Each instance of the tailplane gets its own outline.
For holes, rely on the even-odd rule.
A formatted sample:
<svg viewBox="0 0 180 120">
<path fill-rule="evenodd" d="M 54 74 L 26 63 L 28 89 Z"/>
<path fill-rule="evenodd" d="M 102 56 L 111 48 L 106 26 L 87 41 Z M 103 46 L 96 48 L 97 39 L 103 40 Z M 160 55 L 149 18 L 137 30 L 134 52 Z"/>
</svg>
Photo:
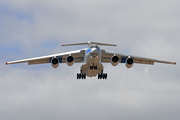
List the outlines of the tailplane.
<svg viewBox="0 0 180 120">
<path fill-rule="evenodd" d="M 81 45 L 86 45 L 90 46 L 92 44 L 100 45 L 105 46 L 117 46 L 115 44 L 111 44 L 103 43 L 92 42 L 88 41 L 88 42 L 79 43 L 69 44 L 64 44 L 61 46 L 68 46 Z"/>
</svg>

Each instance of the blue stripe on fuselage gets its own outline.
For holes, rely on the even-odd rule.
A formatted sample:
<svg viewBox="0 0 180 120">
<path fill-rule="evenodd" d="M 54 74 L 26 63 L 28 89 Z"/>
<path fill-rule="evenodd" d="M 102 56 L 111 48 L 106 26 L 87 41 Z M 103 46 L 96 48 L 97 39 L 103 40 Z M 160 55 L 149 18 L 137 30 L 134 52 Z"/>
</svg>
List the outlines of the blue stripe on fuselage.
<svg viewBox="0 0 180 120">
<path fill-rule="evenodd" d="M 91 52 L 91 48 L 89 48 L 86 50 L 86 54 L 90 52 Z"/>
</svg>

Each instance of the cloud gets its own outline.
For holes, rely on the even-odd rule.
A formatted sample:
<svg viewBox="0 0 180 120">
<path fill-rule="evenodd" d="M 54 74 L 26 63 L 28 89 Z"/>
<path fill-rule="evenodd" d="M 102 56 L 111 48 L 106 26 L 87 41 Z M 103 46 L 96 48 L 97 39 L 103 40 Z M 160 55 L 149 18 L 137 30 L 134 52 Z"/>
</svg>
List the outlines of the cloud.
<svg viewBox="0 0 180 120">
<path fill-rule="evenodd" d="M 77 0 L 60 1 L 54 0 L 50 1 L 32 0 L 7 0 L 9 1 L 1 0 L 0 3 L 0 53 L 1 57 L 0 62 L 0 107 L 0 119 L 19 119 L 17 120 L 32 119 L 88 119 L 126 119 L 124 120 L 136 119 L 140 120 L 179 119 L 179 104 L 180 98 L 178 95 L 180 91 L 179 72 L 179 67 L 178 62 L 180 58 L 178 55 L 179 47 L 179 7 L 179 1 L 175 0 L 170 1 L 166 0 L 149 1 L 115 0 L 97 1 L 93 0 L 89 1 Z M 97 80 L 97 78 L 87 78 L 87 80 L 76 80 L 76 74 L 79 70 L 81 64 L 76 64 L 70 67 L 65 64 L 61 64 L 57 69 L 53 69 L 50 64 L 45 65 L 29 66 L 26 64 L 20 64 L 8 66 L 4 65 L 6 61 L 28 58 L 79 49 L 86 46 L 60 47 L 61 44 L 79 42 L 92 41 L 112 43 L 116 43 L 118 47 L 102 47 L 102 48 L 120 52 L 126 51 L 126 53 L 144 57 L 148 57 L 162 60 L 177 61 L 177 66 L 170 65 L 156 64 L 153 66 L 135 64 L 131 69 L 127 69 L 123 63 L 115 67 L 110 64 L 104 64 L 105 72 L 108 72 L 108 80 Z"/>
</svg>

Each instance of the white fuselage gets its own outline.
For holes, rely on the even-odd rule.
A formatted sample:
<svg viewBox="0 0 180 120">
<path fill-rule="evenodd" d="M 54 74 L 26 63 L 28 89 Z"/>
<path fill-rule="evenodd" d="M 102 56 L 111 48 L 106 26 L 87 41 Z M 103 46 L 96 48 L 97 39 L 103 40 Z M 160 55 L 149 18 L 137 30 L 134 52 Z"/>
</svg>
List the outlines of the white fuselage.
<svg viewBox="0 0 180 120">
<path fill-rule="evenodd" d="M 96 45 L 90 45 L 92 46 L 88 46 L 90 47 L 86 50 L 85 55 L 84 63 L 81 67 L 81 71 L 82 73 L 86 73 L 88 77 L 89 76 L 90 77 L 95 76 L 99 73 L 102 73 L 103 71 L 103 67 L 101 63 L 101 60 L 102 56 L 100 48 Z"/>
</svg>

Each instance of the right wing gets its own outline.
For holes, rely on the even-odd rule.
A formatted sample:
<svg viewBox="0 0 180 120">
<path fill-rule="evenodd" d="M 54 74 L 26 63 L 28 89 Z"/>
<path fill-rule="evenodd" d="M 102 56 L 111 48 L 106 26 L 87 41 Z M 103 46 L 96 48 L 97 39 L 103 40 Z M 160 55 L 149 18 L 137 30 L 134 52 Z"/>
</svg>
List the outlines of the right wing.
<svg viewBox="0 0 180 120">
<path fill-rule="evenodd" d="M 129 55 L 121 54 L 122 53 L 117 53 L 109 51 L 102 50 L 102 58 L 101 62 L 104 63 L 111 63 L 111 58 L 113 55 L 117 55 L 120 59 L 119 62 L 121 63 L 125 63 L 127 58 L 130 56 L 132 59 L 133 57 L 134 63 L 142 64 L 145 64 L 154 65 L 155 62 L 160 63 L 170 64 L 174 64 L 175 66 L 176 62 L 163 61 L 154 59 L 141 57 Z"/>
<path fill-rule="evenodd" d="M 74 58 L 74 62 L 77 63 L 82 63 L 84 60 L 85 50 L 87 49 L 83 49 L 79 50 L 73 51 L 62 53 L 56 54 L 45 56 L 32 58 L 20 60 L 8 62 L 6 62 L 6 65 L 19 63 L 23 63 L 28 62 L 28 65 L 41 64 L 46 63 L 50 63 L 52 58 L 56 57 L 58 58 L 60 63 L 66 63 L 66 57 L 70 55 L 72 55 Z"/>
</svg>

